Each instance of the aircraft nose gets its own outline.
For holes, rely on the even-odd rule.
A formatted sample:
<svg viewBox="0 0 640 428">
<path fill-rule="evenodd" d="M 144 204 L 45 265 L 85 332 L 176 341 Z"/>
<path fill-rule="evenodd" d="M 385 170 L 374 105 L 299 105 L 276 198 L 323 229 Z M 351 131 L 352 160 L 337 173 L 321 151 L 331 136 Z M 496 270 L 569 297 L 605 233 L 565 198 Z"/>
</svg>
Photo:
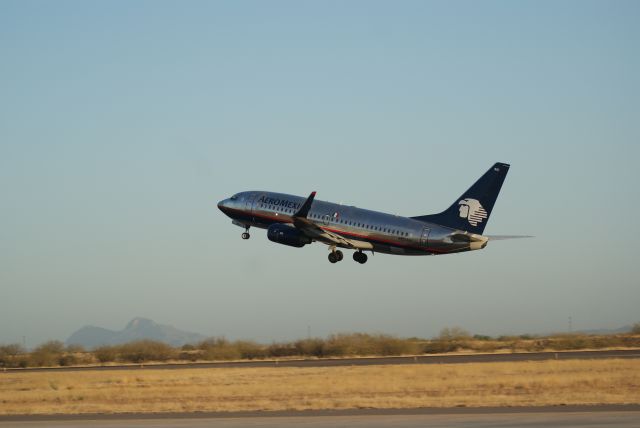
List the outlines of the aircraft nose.
<svg viewBox="0 0 640 428">
<path fill-rule="evenodd" d="M 218 202 L 217 207 L 222 211 L 224 211 L 224 209 L 226 206 L 228 199 L 221 200 L 223 201 Z"/>
</svg>

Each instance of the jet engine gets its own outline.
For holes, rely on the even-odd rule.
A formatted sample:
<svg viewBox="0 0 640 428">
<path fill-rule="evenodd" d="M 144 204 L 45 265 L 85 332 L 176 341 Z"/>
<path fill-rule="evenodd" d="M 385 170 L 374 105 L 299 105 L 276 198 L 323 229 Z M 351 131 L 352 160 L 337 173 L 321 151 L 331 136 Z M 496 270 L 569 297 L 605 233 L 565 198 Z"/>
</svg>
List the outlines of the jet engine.
<svg viewBox="0 0 640 428">
<path fill-rule="evenodd" d="M 301 248 L 301 247 L 312 242 L 310 238 L 303 234 L 300 230 L 282 223 L 278 223 L 270 225 L 267 231 L 267 236 L 270 241 L 285 245 Z"/>
</svg>

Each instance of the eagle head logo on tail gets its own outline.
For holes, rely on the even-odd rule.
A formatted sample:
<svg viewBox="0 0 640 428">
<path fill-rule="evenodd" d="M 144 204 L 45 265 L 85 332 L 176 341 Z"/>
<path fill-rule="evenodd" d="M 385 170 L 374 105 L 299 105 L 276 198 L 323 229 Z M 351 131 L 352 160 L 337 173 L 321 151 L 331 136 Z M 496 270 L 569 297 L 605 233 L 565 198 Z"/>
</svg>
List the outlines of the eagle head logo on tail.
<svg viewBox="0 0 640 428">
<path fill-rule="evenodd" d="M 465 198 L 458 202 L 460 215 L 461 218 L 466 218 L 472 226 L 476 226 L 488 217 L 486 210 L 482 206 L 478 200 L 469 198 Z"/>
</svg>

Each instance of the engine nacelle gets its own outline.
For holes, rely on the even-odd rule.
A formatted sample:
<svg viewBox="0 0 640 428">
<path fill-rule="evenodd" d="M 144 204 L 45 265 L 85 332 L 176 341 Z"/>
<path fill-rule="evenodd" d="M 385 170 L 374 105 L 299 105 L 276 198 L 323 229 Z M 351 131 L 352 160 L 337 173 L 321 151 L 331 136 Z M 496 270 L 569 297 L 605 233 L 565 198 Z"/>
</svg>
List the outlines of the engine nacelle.
<svg viewBox="0 0 640 428">
<path fill-rule="evenodd" d="M 267 231 L 267 236 L 270 241 L 285 245 L 301 248 L 305 245 L 311 243 L 311 239 L 305 235 L 299 230 L 293 227 L 280 223 L 270 225 Z"/>
</svg>

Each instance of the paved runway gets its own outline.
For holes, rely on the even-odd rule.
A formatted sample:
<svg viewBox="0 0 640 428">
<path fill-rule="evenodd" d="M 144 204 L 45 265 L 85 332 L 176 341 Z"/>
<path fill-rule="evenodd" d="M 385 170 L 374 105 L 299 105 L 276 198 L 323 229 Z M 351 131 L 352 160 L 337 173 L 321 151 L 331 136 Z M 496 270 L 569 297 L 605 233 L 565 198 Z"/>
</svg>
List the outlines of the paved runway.
<svg viewBox="0 0 640 428">
<path fill-rule="evenodd" d="M 120 419 L 109 417 L 105 419 L 40 420 L 34 421 L 22 420 L 0 421 L 0 428 L 10 427 L 23 428 L 87 428 L 91 427 L 110 428 L 134 427 L 141 428 L 203 428 L 207 427 L 234 428 L 246 427 L 275 428 L 299 427 L 312 428 L 344 427 L 355 428 L 401 428 L 444 427 L 450 428 L 473 427 L 531 428 L 554 427 L 574 428 L 581 427 L 604 427 L 637 428 L 640 424 L 640 406 L 633 406 L 625 409 L 614 406 L 594 407 L 579 409 L 546 408 L 540 409 L 531 408 L 517 409 L 456 409 L 377 412 L 367 411 L 335 412 L 334 416 L 326 414 L 332 412 L 317 412 L 302 416 L 298 414 L 290 416 L 249 416 L 227 417 L 200 415 L 181 417 L 171 415 L 164 418 L 156 416 L 150 419 L 136 417 Z"/>
<path fill-rule="evenodd" d="M 342 366 L 382 365 L 405 364 L 446 364 L 527 361 L 579 359 L 601 359 L 620 358 L 633 359 L 640 358 L 640 349 L 630 350 L 576 351 L 493 354 L 432 355 L 407 357 L 386 357 L 364 358 L 287 360 L 224 362 L 181 364 L 120 365 L 116 366 L 77 367 L 10 369 L 6 371 L 75 371 L 98 370 L 120 370 L 165 369 L 170 370 L 190 368 L 219 368 L 232 367 L 236 368 L 251 367 L 319 367 Z"/>
</svg>

